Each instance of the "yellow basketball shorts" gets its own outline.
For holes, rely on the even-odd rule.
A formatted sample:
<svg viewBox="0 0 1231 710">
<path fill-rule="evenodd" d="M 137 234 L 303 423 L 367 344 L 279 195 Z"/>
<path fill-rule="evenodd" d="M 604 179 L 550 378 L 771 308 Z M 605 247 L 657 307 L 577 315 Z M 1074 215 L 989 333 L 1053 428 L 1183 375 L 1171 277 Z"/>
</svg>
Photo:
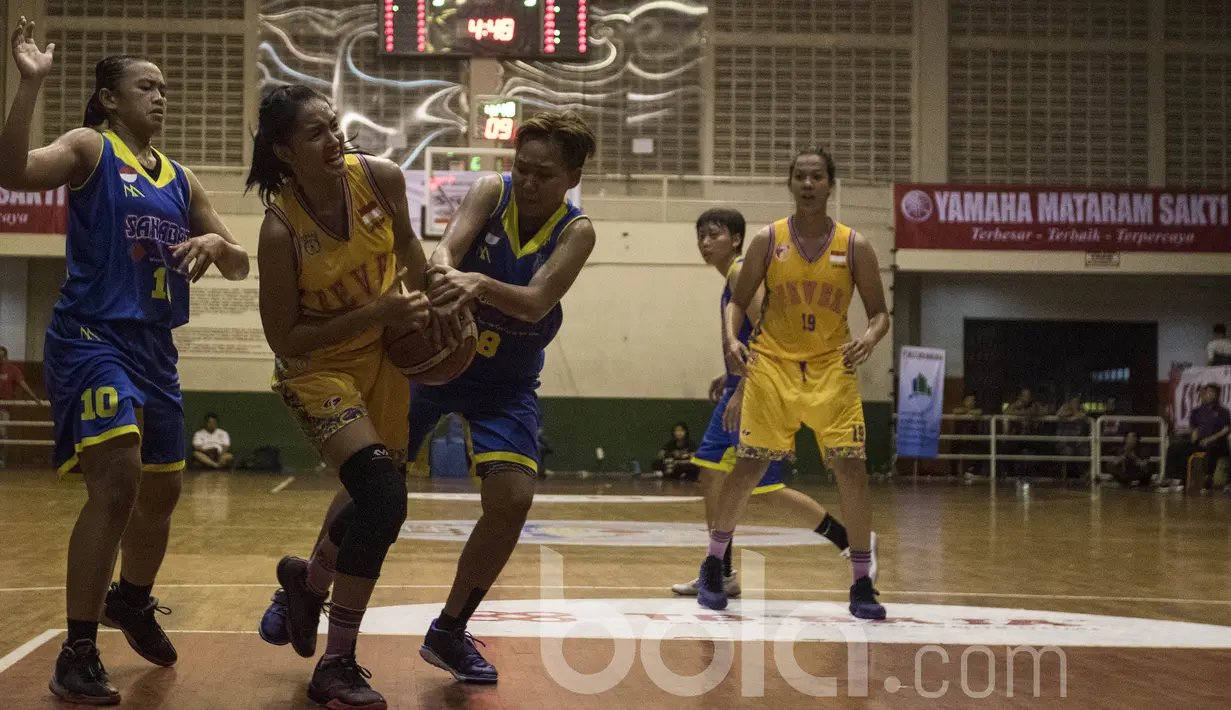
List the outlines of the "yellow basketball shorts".
<svg viewBox="0 0 1231 710">
<path fill-rule="evenodd" d="M 380 440 L 393 454 L 395 461 L 405 462 L 409 435 L 408 424 L 410 397 L 409 381 L 386 357 L 378 341 L 375 345 L 342 358 L 316 359 L 310 357 L 280 359 L 276 361 L 273 389 L 278 392 L 301 428 L 319 452 L 328 439 L 347 425 L 365 417 L 370 418 Z"/>
<path fill-rule="evenodd" d="M 795 436 L 802 425 L 807 425 L 815 433 L 824 460 L 848 458 L 866 459 L 866 431 L 857 374 L 854 370 L 846 368 L 839 355 L 805 362 L 786 360 L 754 352 L 749 355 L 743 403 L 741 411 L 739 457 L 775 460 L 794 457 Z"/>
</svg>

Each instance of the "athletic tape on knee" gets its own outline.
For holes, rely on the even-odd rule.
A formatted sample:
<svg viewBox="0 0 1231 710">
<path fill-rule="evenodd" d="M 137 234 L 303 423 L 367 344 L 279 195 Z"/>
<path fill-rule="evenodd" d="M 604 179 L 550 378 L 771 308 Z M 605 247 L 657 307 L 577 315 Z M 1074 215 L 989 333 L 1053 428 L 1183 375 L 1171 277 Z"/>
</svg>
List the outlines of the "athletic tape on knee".
<svg viewBox="0 0 1231 710">
<path fill-rule="evenodd" d="M 388 549 L 396 539 L 407 514 L 407 491 L 405 481 L 388 450 L 381 445 L 372 445 L 353 454 L 341 467 L 340 479 L 352 499 L 355 512 L 341 539 L 336 566 L 339 573 L 370 579 L 377 579 Z"/>
</svg>

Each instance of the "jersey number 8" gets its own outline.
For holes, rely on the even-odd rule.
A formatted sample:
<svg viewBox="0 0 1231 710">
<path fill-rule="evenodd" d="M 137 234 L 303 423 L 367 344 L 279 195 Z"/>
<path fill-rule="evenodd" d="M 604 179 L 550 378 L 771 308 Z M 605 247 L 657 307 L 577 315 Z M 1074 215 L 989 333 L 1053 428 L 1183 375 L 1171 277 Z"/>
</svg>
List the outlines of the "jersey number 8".
<svg viewBox="0 0 1231 710">
<path fill-rule="evenodd" d="M 499 334 L 493 331 L 485 331 L 479 334 L 476 348 L 478 353 L 488 358 L 493 357 L 496 353 L 501 341 Z"/>
</svg>

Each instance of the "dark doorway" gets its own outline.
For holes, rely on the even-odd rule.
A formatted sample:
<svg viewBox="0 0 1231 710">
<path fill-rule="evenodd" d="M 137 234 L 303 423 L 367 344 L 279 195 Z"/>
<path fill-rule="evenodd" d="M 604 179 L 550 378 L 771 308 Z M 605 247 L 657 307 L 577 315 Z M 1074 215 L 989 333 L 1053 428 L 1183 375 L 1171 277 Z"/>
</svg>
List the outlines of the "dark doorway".
<svg viewBox="0 0 1231 710">
<path fill-rule="evenodd" d="M 1097 412 L 1098 405 L 1114 397 L 1120 414 L 1157 414 L 1157 324 L 1137 322 L 1015 320 L 965 319 L 964 328 L 964 359 L 966 392 L 975 395 L 986 412 L 1000 412 L 1002 406 L 1012 401 L 1022 387 L 1031 389 L 1034 401 L 1046 405 L 1051 413 L 1068 397 L 1079 396 Z"/>
</svg>

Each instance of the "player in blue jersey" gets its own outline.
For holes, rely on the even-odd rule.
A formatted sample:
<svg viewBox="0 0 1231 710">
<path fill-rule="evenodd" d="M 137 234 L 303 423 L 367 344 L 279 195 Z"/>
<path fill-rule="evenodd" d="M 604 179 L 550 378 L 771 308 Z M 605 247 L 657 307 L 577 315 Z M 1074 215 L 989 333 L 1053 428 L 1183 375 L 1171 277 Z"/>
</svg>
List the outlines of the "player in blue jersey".
<svg viewBox="0 0 1231 710">
<path fill-rule="evenodd" d="M 243 279 L 248 273 L 249 257 L 229 234 L 195 176 L 151 146 L 165 122 L 167 86 L 157 65 L 132 55 L 107 57 L 95 67 L 95 90 L 85 110 L 85 127 L 69 131 L 45 147 L 29 150 L 29 130 L 39 88 L 52 66 L 54 45 L 40 50 L 33 40 L 33 25 L 22 18 L 12 36 L 12 54 L 21 79 L 0 138 L 0 187 L 37 192 L 69 185 L 69 222 L 66 245 L 67 276 L 47 331 L 44 358 L 46 383 L 54 420 L 54 461 L 61 474 L 83 473 L 88 497 L 73 530 L 67 555 L 67 636 L 49 686 L 56 695 L 71 702 L 99 705 L 116 704 L 121 698 L 108 679 L 95 645 L 99 620 L 120 628 L 136 652 L 157 665 L 171 666 L 178 656 L 154 617 L 167 611 L 149 594 L 167 547 L 171 514 L 179 496 L 185 456 L 183 413 L 171 330 L 189 320 L 188 285 L 215 264 L 227 279 Z M 119 584 L 110 584 L 118 551 L 122 551 Z"/>
<path fill-rule="evenodd" d="M 717 496 L 723 476 L 732 470 L 738 441 L 738 419 L 743 396 L 742 377 L 728 370 L 711 382 L 710 395 L 716 404 L 710 423 L 692 462 L 702 468 L 701 478 L 704 486 L 707 529 L 713 526 Z M 703 259 L 726 277 L 720 304 L 720 317 L 724 313 L 743 262 L 742 253 L 746 224 L 743 214 L 733 209 L 710 209 L 696 220 L 697 245 Z M 844 556 L 850 554 L 846 529 L 817 502 L 803 493 L 789 488 L 785 485 L 786 467 L 785 462 L 775 462 L 768 469 L 752 493 L 762 501 L 787 508 L 793 516 L 832 542 Z M 734 544 L 730 542 L 723 557 L 724 587 L 728 596 L 738 596 L 741 590 L 732 564 Z M 671 590 L 677 595 L 696 596 L 698 579 L 689 582 L 673 585 Z M 747 343 L 754 329 L 752 317 L 746 317 L 738 334 L 739 341 Z M 763 287 L 757 291 L 747 312 L 759 317 L 764 291 Z"/>
<path fill-rule="evenodd" d="M 442 415 L 458 412 L 468 423 L 475 472 L 481 480 L 482 513 L 461 555 L 452 588 L 441 615 L 430 625 L 420 656 L 464 682 L 495 683 L 498 672 L 480 655 L 466 631 L 467 622 L 499 575 L 516 546 L 533 498 L 537 475 L 540 414 L 536 392 L 546 349 L 563 322 L 560 301 L 574 282 L 595 245 L 595 230 L 587 217 L 564 197 L 580 181 L 583 165 L 596 148 L 592 130 L 573 112 L 548 112 L 526 121 L 517 134 L 511 176 L 482 177 L 468 192 L 429 261 L 428 298 L 445 318 L 477 301 L 478 352 L 472 365 L 456 380 L 444 386 L 415 386 L 412 391 L 409 452 L 423 460 L 425 440 Z"/>
</svg>

